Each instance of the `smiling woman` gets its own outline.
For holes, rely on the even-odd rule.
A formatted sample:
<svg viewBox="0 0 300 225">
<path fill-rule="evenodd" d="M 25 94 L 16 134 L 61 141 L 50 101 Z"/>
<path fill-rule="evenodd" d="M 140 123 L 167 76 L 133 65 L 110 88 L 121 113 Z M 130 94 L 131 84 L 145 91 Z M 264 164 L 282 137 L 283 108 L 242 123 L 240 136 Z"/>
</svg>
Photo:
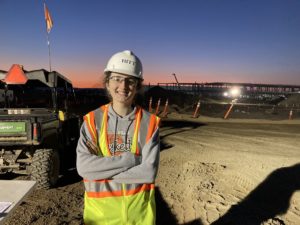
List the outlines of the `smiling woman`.
<svg viewBox="0 0 300 225">
<path fill-rule="evenodd" d="M 143 78 L 142 64 L 137 56 L 130 51 L 126 50 L 115 54 L 110 58 L 104 71 L 104 84 L 112 102 L 103 106 L 85 115 L 77 148 L 77 168 L 79 175 L 84 178 L 85 191 L 84 224 L 136 224 L 155 225 L 156 213 L 154 191 L 154 182 L 157 174 L 160 148 L 159 141 L 159 118 L 134 104 L 134 100 L 138 91 L 141 89 Z"/>
</svg>

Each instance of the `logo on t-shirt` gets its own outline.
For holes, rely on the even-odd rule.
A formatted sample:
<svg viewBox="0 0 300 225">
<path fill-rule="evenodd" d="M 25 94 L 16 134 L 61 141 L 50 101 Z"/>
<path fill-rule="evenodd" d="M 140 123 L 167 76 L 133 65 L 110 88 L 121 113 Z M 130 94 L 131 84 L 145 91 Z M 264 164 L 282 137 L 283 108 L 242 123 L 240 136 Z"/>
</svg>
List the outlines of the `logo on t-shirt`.
<svg viewBox="0 0 300 225">
<path fill-rule="evenodd" d="M 127 139 L 125 142 L 125 136 L 124 132 L 119 132 L 115 135 L 116 134 L 108 134 L 108 146 L 111 153 L 113 154 L 114 151 L 114 155 L 119 155 L 123 153 L 123 152 L 127 152 L 131 150 L 132 140 L 131 138 L 127 137 Z"/>
</svg>

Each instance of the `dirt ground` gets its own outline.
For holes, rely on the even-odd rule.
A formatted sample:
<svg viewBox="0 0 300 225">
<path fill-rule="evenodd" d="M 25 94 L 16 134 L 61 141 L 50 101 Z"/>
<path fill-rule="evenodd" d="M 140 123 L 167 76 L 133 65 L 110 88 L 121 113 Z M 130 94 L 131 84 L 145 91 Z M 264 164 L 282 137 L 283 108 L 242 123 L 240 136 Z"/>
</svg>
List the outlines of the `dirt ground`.
<svg viewBox="0 0 300 225">
<path fill-rule="evenodd" d="M 157 225 L 179 224 L 192 225 L 224 224 L 233 225 L 257 225 L 262 224 L 277 225 L 281 224 L 290 225 L 300 225 L 300 162 L 300 120 L 271 121 L 267 120 L 233 119 L 226 120 L 201 116 L 195 120 L 187 115 L 170 114 L 167 119 L 163 119 L 161 130 L 161 146 L 160 167 L 156 183 L 157 219 Z M 70 170 L 68 174 L 61 178 L 57 187 L 49 190 L 35 190 L 16 210 L 10 218 L 6 221 L 5 225 L 21 225 L 32 224 L 37 225 L 82 224 L 83 198 L 83 185 L 75 170 Z M 21 176 L 14 179 L 22 179 Z"/>
</svg>

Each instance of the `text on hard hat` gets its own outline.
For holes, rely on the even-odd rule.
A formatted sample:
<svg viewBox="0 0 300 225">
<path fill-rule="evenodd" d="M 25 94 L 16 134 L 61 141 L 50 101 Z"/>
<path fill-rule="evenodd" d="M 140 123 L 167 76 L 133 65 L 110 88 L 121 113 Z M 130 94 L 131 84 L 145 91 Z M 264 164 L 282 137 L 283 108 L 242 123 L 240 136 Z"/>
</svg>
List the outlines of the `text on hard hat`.
<svg viewBox="0 0 300 225">
<path fill-rule="evenodd" d="M 133 61 L 126 59 L 122 59 L 121 62 L 123 63 L 132 64 L 134 66 L 136 62 L 134 61 Z"/>
</svg>

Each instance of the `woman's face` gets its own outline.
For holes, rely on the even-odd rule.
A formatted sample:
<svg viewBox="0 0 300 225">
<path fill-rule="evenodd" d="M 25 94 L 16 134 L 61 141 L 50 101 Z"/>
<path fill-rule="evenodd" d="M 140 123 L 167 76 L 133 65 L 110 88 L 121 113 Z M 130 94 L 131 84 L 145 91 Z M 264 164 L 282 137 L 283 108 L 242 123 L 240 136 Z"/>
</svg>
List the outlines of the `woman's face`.
<svg viewBox="0 0 300 225">
<path fill-rule="evenodd" d="M 138 83 L 137 79 L 131 76 L 126 75 L 112 72 L 107 82 L 106 83 L 106 87 L 108 91 L 112 98 L 112 102 L 116 102 L 130 106 L 132 104 L 137 91 L 137 83 Z"/>
</svg>

